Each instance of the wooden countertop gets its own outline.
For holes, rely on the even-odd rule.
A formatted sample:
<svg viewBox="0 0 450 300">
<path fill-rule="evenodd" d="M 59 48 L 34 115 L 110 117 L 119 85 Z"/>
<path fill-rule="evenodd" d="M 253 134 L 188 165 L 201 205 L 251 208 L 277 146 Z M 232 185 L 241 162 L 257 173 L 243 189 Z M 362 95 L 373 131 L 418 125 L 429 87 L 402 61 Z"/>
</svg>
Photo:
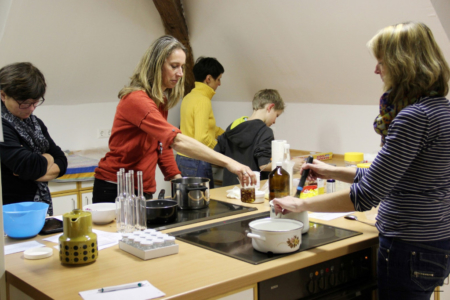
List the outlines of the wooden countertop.
<svg viewBox="0 0 450 300">
<path fill-rule="evenodd" d="M 378 232 L 375 227 L 341 218 L 326 222 L 312 219 L 310 220 L 360 232 L 364 234 L 257 265 L 253 265 L 221 254 L 188 244 L 177 240 L 179 247 L 178 254 L 145 261 L 121 250 L 116 246 L 100 251 L 97 261 L 88 265 L 74 266 L 61 265 L 59 255 L 54 243 L 42 241 L 45 236 L 38 236 L 29 240 L 36 240 L 54 249 L 53 257 L 39 260 L 25 260 L 22 252 L 5 256 L 6 266 L 6 281 L 35 299 L 82 299 L 77 292 L 138 281 L 147 280 L 157 288 L 166 293 L 166 297 L 159 299 L 206 299 L 249 286 L 264 280 L 366 248 L 376 246 L 378 242 Z M 211 198 L 237 204 L 257 207 L 258 211 L 223 218 L 223 220 L 236 218 L 269 210 L 268 200 L 261 204 L 244 204 L 239 200 L 226 198 L 226 191 L 230 186 L 211 190 Z M 217 219 L 163 231 L 170 232 L 216 222 Z M 115 223 L 94 227 L 99 230 L 115 232 Z M 24 241 L 5 238 L 5 245 Z M 362 220 L 366 220 L 364 213 L 355 213 Z"/>
</svg>

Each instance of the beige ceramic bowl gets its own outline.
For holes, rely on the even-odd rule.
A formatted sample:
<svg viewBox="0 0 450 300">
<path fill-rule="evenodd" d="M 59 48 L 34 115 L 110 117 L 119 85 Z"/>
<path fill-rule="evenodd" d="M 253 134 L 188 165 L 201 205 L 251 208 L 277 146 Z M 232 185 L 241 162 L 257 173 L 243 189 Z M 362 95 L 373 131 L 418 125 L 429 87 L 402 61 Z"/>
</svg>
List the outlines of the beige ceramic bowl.
<svg viewBox="0 0 450 300">
<path fill-rule="evenodd" d="M 106 224 L 112 222 L 115 218 L 115 203 L 97 203 L 93 204 L 87 205 L 82 208 L 84 209 L 82 210 L 91 212 L 92 216 L 92 219 L 93 223 L 98 224 Z"/>
</svg>

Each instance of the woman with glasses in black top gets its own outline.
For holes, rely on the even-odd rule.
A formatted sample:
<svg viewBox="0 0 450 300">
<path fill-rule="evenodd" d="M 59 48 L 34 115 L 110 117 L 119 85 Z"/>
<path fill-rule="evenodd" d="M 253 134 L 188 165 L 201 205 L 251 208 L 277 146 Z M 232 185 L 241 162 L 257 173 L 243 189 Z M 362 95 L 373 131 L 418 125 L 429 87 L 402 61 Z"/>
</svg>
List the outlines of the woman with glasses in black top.
<svg viewBox="0 0 450 300">
<path fill-rule="evenodd" d="M 0 82 L 1 110 L 3 134 L 3 142 L 0 142 L 1 175 L 2 179 L 3 204 L 7 204 L 27 201 L 44 202 L 49 204 L 48 214 L 53 215 L 52 201 L 48 187 L 48 181 L 64 175 L 67 168 L 67 160 L 64 154 L 51 138 L 44 123 L 32 113 L 35 109 L 44 102 L 44 95 L 47 88 L 43 74 L 30 63 L 14 63 L 0 69 Z"/>
</svg>

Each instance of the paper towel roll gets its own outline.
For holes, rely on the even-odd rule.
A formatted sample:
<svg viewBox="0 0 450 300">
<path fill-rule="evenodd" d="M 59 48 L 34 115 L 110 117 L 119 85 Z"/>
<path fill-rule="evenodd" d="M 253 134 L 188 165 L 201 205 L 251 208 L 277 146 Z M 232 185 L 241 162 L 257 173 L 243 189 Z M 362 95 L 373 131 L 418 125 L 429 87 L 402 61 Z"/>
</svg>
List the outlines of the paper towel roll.
<svg viewBox="0 0 450 300">
<path fill-rule="evenodd" d="M 272 170 L 276 168 L 276 164 L 278 161 L 281 162 L 283 161 L 284 149 L 284 144 L 288 143 L 287 142 L 286 140 L 273 140 L 271 144 L 272 152 Z"/>
</svg>

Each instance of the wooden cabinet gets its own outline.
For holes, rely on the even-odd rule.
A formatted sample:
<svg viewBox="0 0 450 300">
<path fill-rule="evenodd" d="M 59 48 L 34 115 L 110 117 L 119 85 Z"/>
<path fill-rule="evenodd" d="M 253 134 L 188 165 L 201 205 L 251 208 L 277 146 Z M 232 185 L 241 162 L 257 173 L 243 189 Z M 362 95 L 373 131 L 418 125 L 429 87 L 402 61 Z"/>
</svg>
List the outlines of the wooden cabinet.
<svg viewBox="0 0 450 300">
<path fill-rule="evenodd" d="M 70 182 L 58 183 L 60 182 L 49 182 L 49 187 L 53 201 L 54 211 L 54 215 L 60 215 L 69 212 L 75 208 L 81 208 L 86 205 L 92 203 L 93 179 L 92 181 Z"/>
</svg>

